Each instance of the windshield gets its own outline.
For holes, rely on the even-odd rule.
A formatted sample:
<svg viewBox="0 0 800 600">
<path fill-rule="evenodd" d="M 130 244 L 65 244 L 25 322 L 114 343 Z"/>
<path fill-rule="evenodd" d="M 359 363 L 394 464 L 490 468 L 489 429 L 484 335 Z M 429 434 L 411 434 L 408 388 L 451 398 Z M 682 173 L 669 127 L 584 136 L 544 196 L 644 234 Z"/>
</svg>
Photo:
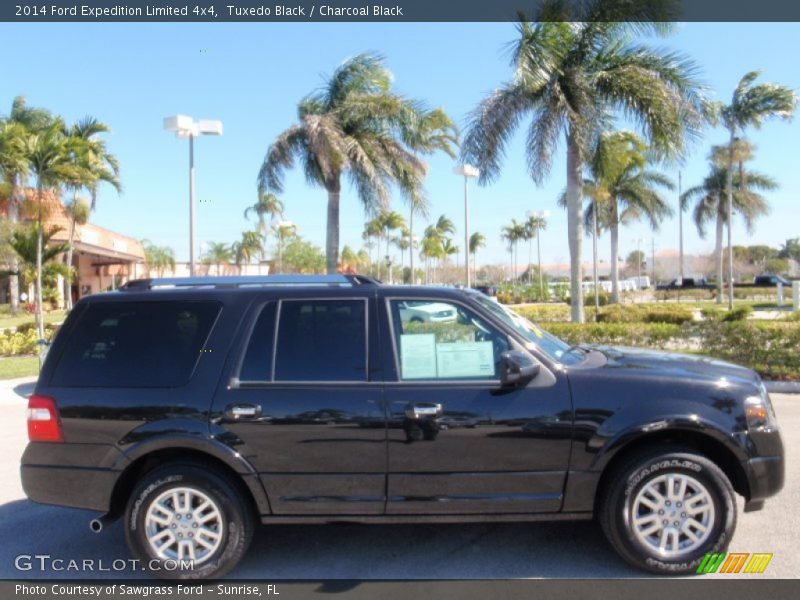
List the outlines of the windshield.
<svg viewBox="0 0 800 600">
<path fill-rule="evenodd" d="M 533 345 L 553 360 L 565 364 L 574 364 L 582 360 L 582 353 L 575 352 L 576 348 L 570 346 L 563 341 L 542 329 L 521 315 L 480 293 L 469 295 L 485 308 L 504 322 L 510 325 Z"/>
</svg>

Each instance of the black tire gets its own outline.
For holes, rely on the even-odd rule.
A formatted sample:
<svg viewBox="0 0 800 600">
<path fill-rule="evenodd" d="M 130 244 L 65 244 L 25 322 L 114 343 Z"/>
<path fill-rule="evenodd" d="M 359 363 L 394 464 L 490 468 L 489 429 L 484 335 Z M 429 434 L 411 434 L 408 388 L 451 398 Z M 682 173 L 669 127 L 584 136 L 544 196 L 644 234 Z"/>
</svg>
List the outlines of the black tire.
<svg viewBox="0 0 800 600">
<path fill-rule="evenodd" d="M 234 483 L 226 476 L 207 466 L 194 463 L 172 463 L 155 469 L 144 476 L 136 485 L 129 499 L 125 516 L 126 540 L 133 554 L 152 575 L 159 578 L 176 580 L 209 579 L 221 577 L 233 568 L 245 554 L 253 537 L 255 522 L 253 511 Z M 189 488 L 197 490 L 212 500 L 222 517 L 222 541 L 210 556 L 190 569 L 176 569 L 175 564 L 159 557 L 150 545 L 145 532 L 145 520 L 148 508 L 157 497 L 172 488 Z"/>
<path fill-rule="evenodd" d="M 671 574 L 679 575 L 694 574 L 706 553 L 724 552 L 730 542 L 736 526 L 737 514 L 734 491 L 728 478 L 718 466 L 708 459 L 686 448 L 664 446 L 629 460 L 616 469 L 599 497 L 598 516 L 606 537 L 617 552 L 629 563 L 639 568 L 662 575 Z M 650 482 L 661 476 L 672 473 L 688 475 L 706 488 L 713 504 L 714 516 L 709 535 L 699 546 L 677 557 L 665 557 L 638 539 L 631 523 L 634 500 L 639 492 Z"/>
</svg>

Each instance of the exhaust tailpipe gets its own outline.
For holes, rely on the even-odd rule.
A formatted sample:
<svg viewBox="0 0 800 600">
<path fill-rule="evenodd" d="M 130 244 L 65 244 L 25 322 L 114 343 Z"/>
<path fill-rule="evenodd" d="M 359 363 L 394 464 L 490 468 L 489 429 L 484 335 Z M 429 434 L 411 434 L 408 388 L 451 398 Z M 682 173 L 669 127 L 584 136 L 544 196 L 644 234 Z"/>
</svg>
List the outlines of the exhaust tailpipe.
<svg viewBox="0 0 800 600">
<path fill-rule="evenodd" d="M 90 530 L 95 533 L 101 533 L 105 525 L 111 521 L 107 515 L 103 515 L 99 517 L 91 520 L 89 524 Z"/>
</svg>

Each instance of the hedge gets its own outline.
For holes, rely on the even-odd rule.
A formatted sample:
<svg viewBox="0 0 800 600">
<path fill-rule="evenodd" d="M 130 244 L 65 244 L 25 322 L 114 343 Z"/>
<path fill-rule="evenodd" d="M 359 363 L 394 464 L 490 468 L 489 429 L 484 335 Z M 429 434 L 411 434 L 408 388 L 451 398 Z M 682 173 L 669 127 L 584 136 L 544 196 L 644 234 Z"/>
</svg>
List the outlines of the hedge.
<svg viewBox="0 0 800 600">
<path fill-rule="evenodd" d="M 570 344 L 589 343 L 690 351 L 698 350 L 705 355 L 743 365 L 756 370 L 764 379 L 779 380 L 800 380 L 800 320 L 788 320 L 770 321 L 734 321 L 710 320 L 698 323 L 680 325 L 665 323 L 550 323 L 544 328 Z"/>
<path fill-rule="evenodd" d="M 552 323 L 547 325 L 545 329 L 570 344 L 587 343 L 630 346 L 640 346 L 663 349 L 687 337 L 681 325 L 662 323 L 586 323 L 582 324 L 566 323 Z"/>
<path fill-rule="evenodd" d="M 777 379 L 800 380 L 800 322 L 774 321 L 716 322 L 710 321 L 699 325 L 701 349 L 705 354 L 753 368 L 766 379 Z"/>
</svg>

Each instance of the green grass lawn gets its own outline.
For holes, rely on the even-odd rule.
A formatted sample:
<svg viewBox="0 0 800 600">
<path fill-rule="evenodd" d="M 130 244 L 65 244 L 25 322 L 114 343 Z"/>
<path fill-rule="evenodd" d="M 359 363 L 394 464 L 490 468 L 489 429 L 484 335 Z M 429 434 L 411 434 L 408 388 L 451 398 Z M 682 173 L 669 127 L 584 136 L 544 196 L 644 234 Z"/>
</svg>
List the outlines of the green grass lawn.
<svg viewBox="0 0 800 600">
<path fill-rule="evenodd" d="M 14 356 L 12 357 L 0 357 L 0 380 L 12 379 L 22 377 L 38 375 L 39 368 L 38 357 L 34 356 Z"/>
<path fill-rule="evenodd" d="M 22 311 L 15 316 L 11 316 L 8 304 L 0 306 L 0 330 L 18 326 L 22 324 L 35 321 L 34 315 Z M 61 310 L 57 310 L 44 313 L 45 323 L 60 323 L 65 319 L 66 311 Z"/>
</svg>

